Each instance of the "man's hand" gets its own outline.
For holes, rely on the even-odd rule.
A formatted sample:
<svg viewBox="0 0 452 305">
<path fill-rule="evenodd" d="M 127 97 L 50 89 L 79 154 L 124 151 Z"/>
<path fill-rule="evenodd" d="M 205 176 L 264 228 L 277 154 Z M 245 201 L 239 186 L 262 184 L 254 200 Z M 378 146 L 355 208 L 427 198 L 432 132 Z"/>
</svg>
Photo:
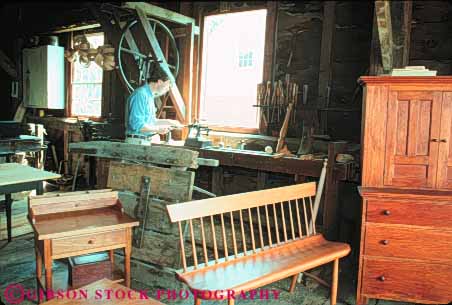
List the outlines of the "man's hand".
<svg viewBox="0 0 452 305">
<path fill-rule="evenodd" d="M 184 125 L 179 122 L 180 121 L 169 119 L 157 119 L 155 123 L 156 126 L 168 126 L 174 128 L 179 129 L 184 127 Z"/>
<path fill-rule="evenodd" d="M 157 134 L 164 135 L 165 135 L 169 133 L 172 129 L 171 127 L 163 126 L 159 126 L 159 128 L 157 132 L 159 133 Z"/>
</svg>

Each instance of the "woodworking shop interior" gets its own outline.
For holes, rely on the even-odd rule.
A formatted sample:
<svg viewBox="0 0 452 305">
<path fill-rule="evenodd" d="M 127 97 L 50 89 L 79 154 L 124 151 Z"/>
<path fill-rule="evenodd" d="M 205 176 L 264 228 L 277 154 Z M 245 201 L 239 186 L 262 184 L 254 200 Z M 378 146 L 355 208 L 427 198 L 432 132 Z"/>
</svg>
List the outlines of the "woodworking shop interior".
<svg viewBox="0 0 452 305">
<path fill-rule="evenodd" d="M 111 304 L 216 304 L 347 305 L 452 304 L 452 1 L 394 1 L 165 1 L 133 2 L 7 1 L 0 4 L 0 98 L 0 304 Z"/>
</svg>

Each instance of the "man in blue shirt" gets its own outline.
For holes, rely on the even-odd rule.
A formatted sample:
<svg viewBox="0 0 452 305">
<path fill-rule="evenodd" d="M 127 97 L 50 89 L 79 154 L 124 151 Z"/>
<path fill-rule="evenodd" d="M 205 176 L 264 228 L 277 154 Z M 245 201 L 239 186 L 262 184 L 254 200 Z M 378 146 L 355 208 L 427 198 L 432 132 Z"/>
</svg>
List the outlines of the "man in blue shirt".
<svg viewBox="0 0 452 305">
<path fill-rule="evenodd" d="M 171 83 L 166 74 L 161 69 L 158 64 L 153 67 L 153 72 L 146 84 L 134 90 L 127 100 L 128 117 L 127 121 L 126 142 L 129 143 L 149 145 L 152 137 L 153 142 L 159 142 L 159 134 L 166 134 L 176 127 L 182 127 L 178 121 L 165 119 L 156 119 L 156 113 L 155 98 L 163 95 L 169 91 Z"/>
</svg>

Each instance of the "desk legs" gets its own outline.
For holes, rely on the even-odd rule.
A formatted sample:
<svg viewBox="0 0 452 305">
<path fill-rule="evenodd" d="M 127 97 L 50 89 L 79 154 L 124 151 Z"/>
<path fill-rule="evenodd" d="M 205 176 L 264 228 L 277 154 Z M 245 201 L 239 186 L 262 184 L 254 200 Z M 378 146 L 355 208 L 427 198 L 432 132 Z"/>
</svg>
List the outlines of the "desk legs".
<svg viewBox="0 0 452 305">
<path fill-rule="evenodd" d="M 43 195 L 44 191 L 43 185 L 43 181 L 38 181 L 36 187 L 36 194 L 39 195 Z"/>
<path fill-rule="evenodd" d="M 52 290 L 52 265 L 51 246 L 51 240 L 44 240 L 44 257 L 45 277 L 45 283 L 46 287 L 44 287 L 48 290 Z"/>
<path fill-rule="evenodd" d="M 124 263 L 124 272 L 125 286 L 130 288 L 130 263 L 132 246 L 132 232 L 131 228 L 127 228 L 126 231 L 126 246 L 124 249 L 124 256 L 125 254 Z"/>
<path fill-rule="evenodd" d="M 7 232 L 8 242 L 11 242 L 12 240 L 12 218 L 12 201 L 11 194 L 5 194 L 6 215 L 7 221 Z"/>
<path fill-rule="evenodd" d="M 38 305 L 40 302 L 40 279 L 42 275 L 42 255 L 39 250 L 38 244 L 37 244 L 35 240 L 35 246 L 36 264 L 36 272 L 37 290 L 37 297 Z"/>
</svg>

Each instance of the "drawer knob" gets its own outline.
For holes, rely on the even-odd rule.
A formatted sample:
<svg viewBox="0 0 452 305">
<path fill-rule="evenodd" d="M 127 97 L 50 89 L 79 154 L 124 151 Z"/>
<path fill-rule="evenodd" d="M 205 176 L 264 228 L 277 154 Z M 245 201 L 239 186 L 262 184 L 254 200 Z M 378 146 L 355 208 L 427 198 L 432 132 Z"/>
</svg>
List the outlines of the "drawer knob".
<svg viewBox="0 0 452 305">
<path fill-rule="evenodd" d="M 391 215 L 391 214 L 390 210 L 384 210 L 383 214 L 387 216 Z"/>
<path fill-rule="evenodd" d="M 382 274 L 382 276 L 378 277 L 378 280 L 382 282 L 386 281 L 385 280 L 385 278 Z"/>
<path fill-rule="evenodd" d="M 88 244 L 93 244 L 95 242 L 92 240 L 88 240 Z"/>
<path fill-rule="evenodd" d="M 388 245 L 389 244 L 389 240 L 383 240 L 380 242 L 384 245 Z"/>
</svg>

